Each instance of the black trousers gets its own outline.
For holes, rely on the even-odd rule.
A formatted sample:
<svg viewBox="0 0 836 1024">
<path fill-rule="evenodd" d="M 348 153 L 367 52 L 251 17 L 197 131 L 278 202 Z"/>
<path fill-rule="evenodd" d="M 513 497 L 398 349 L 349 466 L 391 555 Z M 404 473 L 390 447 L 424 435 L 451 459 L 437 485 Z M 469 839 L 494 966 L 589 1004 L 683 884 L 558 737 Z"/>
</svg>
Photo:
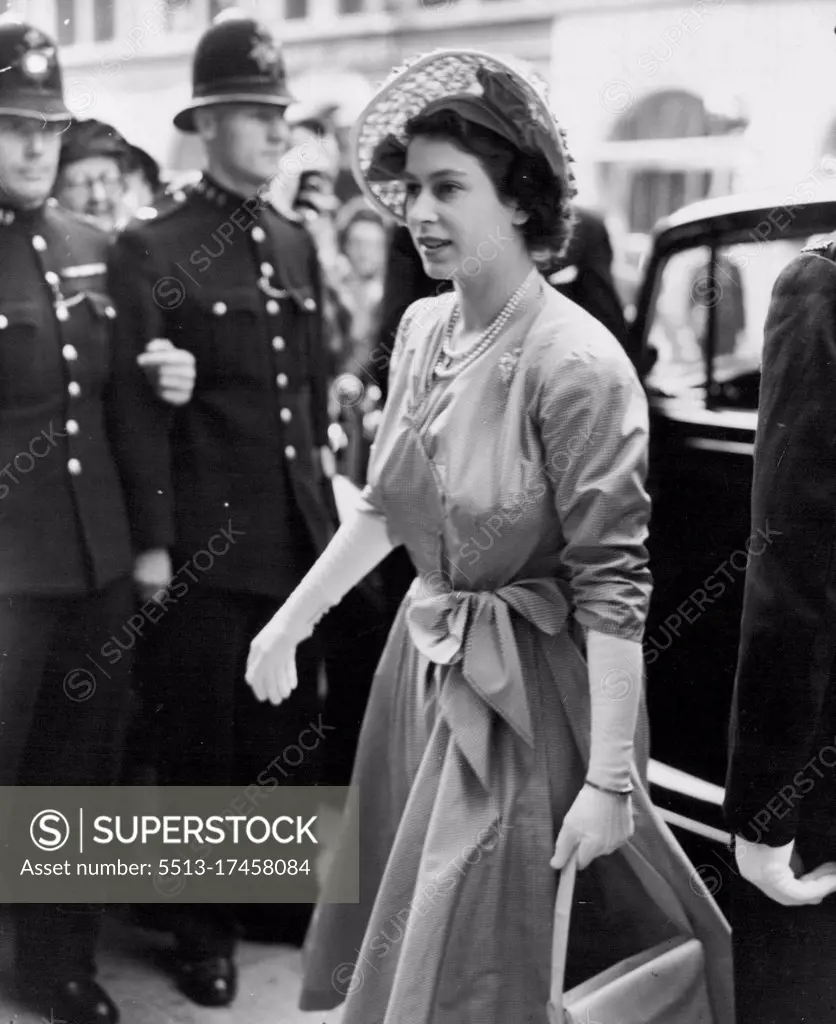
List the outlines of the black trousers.
<svg viewBox="0 0 836 1024">
<path fill-rule="evenodd" d="M 96 593 L 66 597 L 2 596 L 0 604 L 0 785 L 110 785 L 117 780 L 125 727 L 131 658 L 127 651 L 114 663 L 101 656 L 102 647 L 120 631 L 135 608 L 132 581 L 125 578 Z M 84 905 L 53 906 L 16 904 L 13 908 L 17 936 L 16 957 L 17 969 L 44 981 L 92 974 L 94 952 L 103 909 Z M 6 807 L 0 815 L 9 826 L 13 810 Z"/>
<path fill-rule="evenodd" d="M 273 598 L 195 587 L 167 609 L 165 616 L 145 635 L 146 645 L 140 656 L 144 680 L 143 691 L 150 708 L 158 780 L 161 785 L 249 787 L 270 776 L 281 785 L 314 785 L 320 783 L 323 752 L 329 733 L 322 722 L 318 682 L 320 658 L 313 640 L 301 645 L 297 653 L 298 688 L 279 707 L 257 701 L 244 677 L 251 640 L 282 604 Z M 157 926 L 173 933 L 187 956 L 231 955 L 241 914 L 299 915 L 294 904 L 250 909 L 227 905 L 168 904 L 158 905 L 152 915 Z M 317 743 L 306 732 L 304 757 L 300 760 L 299 735 L 315 726 L 319 730 Z"/>
<path fill-rule="evenodd" d="M 786 907 L 769 899 L 736 873 L 733 878 L 730 908 L 734 962 L 736 1015 L 738 1024 L 832 1024 L 836 1019 L 836 972 L 832 966 L 836 945 L 836 897 L 832 896 L 814 906 Z M 836 843 L 805 842 L 802 836 L 796 845 L 807 872 L 827 861 L 836 860 Z"/>
</svg>

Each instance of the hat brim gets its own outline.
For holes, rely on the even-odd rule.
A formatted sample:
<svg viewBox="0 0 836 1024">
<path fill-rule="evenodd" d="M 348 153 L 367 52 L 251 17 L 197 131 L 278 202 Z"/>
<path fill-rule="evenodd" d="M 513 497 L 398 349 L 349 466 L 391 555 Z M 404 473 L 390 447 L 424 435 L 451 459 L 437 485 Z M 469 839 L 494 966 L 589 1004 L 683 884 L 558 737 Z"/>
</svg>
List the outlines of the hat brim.
<svg viewBox="0 0 836 1024">
<path fill-rule="evenodd" d="M 376 147 L 390 134 L 406 144 L 404 128 L 409 120 L 420 113 L 430 102 L 461 93 L 482 94 L 476 75 L 480 69 L 511 75 L 525 93 L 531 116 L 552 134 L 561 151 L 565 151 L 562 133 L 549 103 L 546 83 L 531 71 L 523 69 L 509 59 L 474 50 L 444 49 L 419 56 L 394 70 L 360 114 L 351 131 L 350 142 L 352 172 L 364 195 L 376 209 L 388 218 L 404 224 L 405 185 L 399 181 L 368 181 L 368 173 Z"/>
<path fill-rule="evenodd" d="M 19 101 L 5 99 L 0 106 L 0 115 L 6 115 L 26 118 L 48 123 L 73 122 L 74 116 L 60 100 L 44 100 L 40 98 L 23 96 Z"/>
<path fill-rule="evenodd" d="M 194 100 L 173 118 L 174 125 L 181 131 L 194 134 L 197 130 L 194 120 L 195 111 L 208 107 L 239 103 L 251 103 L 275 107 L 285 110 L 295 102 L 294 98 L 289 96 L 267 96 L 262 93 L 241 93 L 212 95 Z"/>
</svg>

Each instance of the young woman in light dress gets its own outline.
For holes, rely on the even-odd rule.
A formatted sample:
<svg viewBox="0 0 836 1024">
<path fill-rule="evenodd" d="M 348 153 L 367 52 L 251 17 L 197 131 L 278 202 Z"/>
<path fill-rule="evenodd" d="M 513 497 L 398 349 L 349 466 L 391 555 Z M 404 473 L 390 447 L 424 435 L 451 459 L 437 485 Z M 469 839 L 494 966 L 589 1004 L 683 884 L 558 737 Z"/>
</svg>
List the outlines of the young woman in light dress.
<svg viewBox="0 0 836 1024">
<path fill-rule="evenodd" d="M 401 321 L 389 368 L 389 394 L 371 458 L 362 507 L 339 533 L 291 598 L 253 642 L 247 678 L 259 698 L 278 703 L 296 686 L 294 651 L 322 617 L 396 545 L 405 544 L 419 574 L 401 607 L 375 677 L 355 764 L 348 816 L 360 816 L 360 903 L 329 904 L 327 887 L 308 936 L 301 1007 L 321 1011 L 345 1002 L 344 1024 L 546 1024 L 556 870 L 576 855 L 580 873 L 568 976 L 580 979 L 660 940 L 668 926 L 616 852 L 628 839 L 688 903 L 688 865 L 650 808 L 642 780 L 648 758 L 641 643 L 651 587 L 645 544 L 651 506 L 645 488 L 648 423 L 645 395 L 622 347 L 595 319 L 545 284 L 537 265 L 568 243 L 574 184 L 563 136 L 535 82 L 496 57 L 465 51 L 446 51 L 420 58 L 394 73 L 359 119 L 354 136 L 355 175 L 372 203 L 407 224 L 429 275 L 455 280 L 455 291 L 414 303 Z M 719 1022 L 727 995 L 726 932 L 712 901 L 696 884 L 689 897 L 719 966 L 708 970 Z M 332 871 L 354 861 L 338 852 Z"/>
</svg>

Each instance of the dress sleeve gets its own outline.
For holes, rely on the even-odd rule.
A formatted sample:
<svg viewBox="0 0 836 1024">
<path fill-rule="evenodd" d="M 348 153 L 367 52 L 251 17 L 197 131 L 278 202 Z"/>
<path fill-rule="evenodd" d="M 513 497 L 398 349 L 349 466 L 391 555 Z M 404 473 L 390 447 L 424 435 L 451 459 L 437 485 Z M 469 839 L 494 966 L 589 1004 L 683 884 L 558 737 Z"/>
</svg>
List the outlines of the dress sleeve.
<svg viewBox="0 0 836 1024">
<path fill-rule="evenodd" d="M 421 315 L 417 312 L 423 304 L 423 300 L 411 305 L 401 318 L 388 359 L 387 371 L 389 383 L 388 392 L 382 418 L 370 451 L 366 485 L 361 496 L 361 512 L 385 518 L 379 484 L 384 445 L 397 444 L 395 422 L 399 415 L 405 384 L 405 375 L 409 373 L 408 365 L 411 361 L 403 358 L 411 325 L 417 320 L 423 322 Z M 395 547 L 402 542 L 390 532 L 390 537 Z"/>
<path fill-rule="evenodd" d="M 646 543 L 651 502 L 645 488 L 648 457 L 648 413 L 646 396 L 626 355 L 609 339 L 604 352 L 579 351 L 560 359 L 546 377 L 541 396 L 539 415 L 545 462 L 565 542 L 561 557 L 569 569 L 577 619 L 584 628 L 637 641 L 642 640 L 652 586 Z"/>
</svg>

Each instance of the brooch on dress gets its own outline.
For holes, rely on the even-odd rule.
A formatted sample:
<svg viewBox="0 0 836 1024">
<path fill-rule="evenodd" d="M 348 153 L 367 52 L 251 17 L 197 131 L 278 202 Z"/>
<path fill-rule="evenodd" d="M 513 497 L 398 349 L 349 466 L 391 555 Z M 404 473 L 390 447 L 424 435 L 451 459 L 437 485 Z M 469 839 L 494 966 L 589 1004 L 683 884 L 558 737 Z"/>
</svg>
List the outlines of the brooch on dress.
<svg viewBox="0 0 836 1024">
<path fill-rule="evenodd" d="M 522 349 L 519 347 L 505 353 L 500 358 L 499 363 L 500 373 L 505 384 L 510 385 L 514 375 L 520 356 Z"/>
</svg>

